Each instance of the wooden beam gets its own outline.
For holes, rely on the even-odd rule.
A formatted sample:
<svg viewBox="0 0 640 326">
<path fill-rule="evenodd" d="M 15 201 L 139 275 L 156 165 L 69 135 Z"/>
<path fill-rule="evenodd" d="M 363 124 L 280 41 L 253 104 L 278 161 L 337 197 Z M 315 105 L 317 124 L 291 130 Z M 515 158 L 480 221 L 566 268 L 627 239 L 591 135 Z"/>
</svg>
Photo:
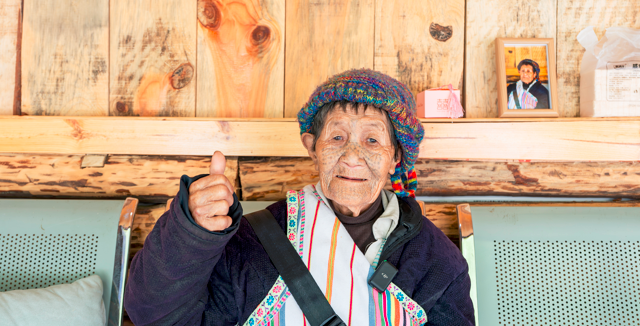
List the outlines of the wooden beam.
<svg viewBox="0 0 640 326">
<path fill-rule="evenodd" d="M 43 0 L 41 1 L 24 1 L 24 16 L 22 46 L 22 113 L 31 115 L 104 116 L 108 115 L 109 33 L 109 0 L 86 1 L 64 0 Z"/>
<path fill-rule="evenodd" d="M 466 118 L 493 118 L 498 117 L 498 108 L 497 87 L 504 87 L 508 85 L 497 85 L 495 42 L 496 37 L 523 38 L 556 38 L 556 20 L 557 0 L 542 0 L 533 2 L 526 0 L 513 0 L 509 1 L 497 0 L 466 0 L 465 83 L 465 100 Z M 559 111 L 561 117 L 565 115 L 561 107 Z"/>
<path fill-rule="evenodd" d="M 165 201 L 175 195 L 179 189 L 179 180 L 182 174 L 193 176 L 208 173 L 211 158 L 204 156 L 145 156 L 109 155 L 103 167 L 82 168 L 83 155 L 64 155 L 0 154 L 0 197 L 18 197 L 22 198 L 43 197 L 70 198 L 123 198 L 131 196 L 146 201 Z M 238 161 L 236 157 L 227 157 L 227 166 L 224 173 L 236 188 L 239 184 L 237 174 Z"/>
<path fill-rule="evenodd" d="M 615 197 L 640 198 L 640 162 L 518 162 L 456 161 L 419 159 L 415 165 L 418 178 L 417 196 L 480 196 L 495 195 L 518 196 L 591 197 Z M 243 200 L 280 200 L 285 198 L 287 190 L 298 190 L 308 184 L 318 183 L 318 174 L 310 158 L 240 158 L 239 171 L 242 187 Z M 386 189 L 391 189 L 389 182 Z"/>
<path fill-rule="evenodd" d="M 16 81 L 16 66 L 18 55 L 18 41 L 20 24 L 21 6 L 21 0 L 0 0 L 0 80 L 4 81 L 0 89 L 0 115 L 12 115 L 14 106 Z"/>
<path fill-rule="evenodd" d="M 30 117 L 0 116 L 0 153 L 120 154 L 143 155 L 210 155 L 217 149 L 230 156 L 278 156 L 307 157 L 307 152 L 300 143 L 298 124 L 294 119 L 227 119 L 104 117 Z M 581 119 L 543 120 L 514 122 L 494 120 L 471 123 L 459 123 L 423 122 L 425 138 L 421 145 L 420 157 L 432 159 L 467 160 L 529 160 L 554 161 L 640 161 L 640 117 L 613 120 Z"/>
</svg>

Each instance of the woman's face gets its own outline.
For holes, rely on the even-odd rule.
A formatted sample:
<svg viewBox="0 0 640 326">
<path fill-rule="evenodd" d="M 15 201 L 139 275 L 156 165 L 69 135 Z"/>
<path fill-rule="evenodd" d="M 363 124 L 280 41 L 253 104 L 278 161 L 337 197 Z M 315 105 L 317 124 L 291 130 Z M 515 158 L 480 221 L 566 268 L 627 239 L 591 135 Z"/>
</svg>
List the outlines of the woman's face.
<svg viewBox="0 0 640 326">
<path fill-rule="evenodd" d="M 306 133 L 302 135 L 302 140 L 319 172 L 322 190 L 327 199 L 331 200 L 338 211 L 349 216 L 357 216 L 369 207 L 378 197 L 388 178 L 389 174 L 393 173 L 399 160 L 394 160 L 394 147 L 389 136 L 389 132 L 391 127 L 387 117 L 381 110 L 369 108 L 360 107 L 357 113 L 351 104 L 347 104 L 345 111 L 339 106 L 326 115 L 324 126 L 316 142 L 315 150 L 313 150 L 313 135 Z"/>
<path fill-rule="evenodd" d="M 535 77 L 535 73 L 532 66 L 524 64 L 523 64 L 519 70 L 520 78 L 523 82 L 528 84 L 532 82 L 533 81 Z"/>
</svg>

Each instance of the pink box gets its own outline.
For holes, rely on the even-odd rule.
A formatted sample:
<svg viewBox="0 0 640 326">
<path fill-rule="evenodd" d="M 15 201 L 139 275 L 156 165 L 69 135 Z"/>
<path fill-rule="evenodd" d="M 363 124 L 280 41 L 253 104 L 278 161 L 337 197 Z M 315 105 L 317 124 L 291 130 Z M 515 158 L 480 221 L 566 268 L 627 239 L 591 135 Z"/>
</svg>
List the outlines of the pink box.
<svg viewBox="0 0 640 326">
<path fill-rule="evenodd" d="M 449 108 L 449 102 L 450 90 L 445 87 L 439 88 L 426 90 L 420 93 L 416 96 L 417 114 L 419 118 L 459 118 L 463 116 L 462 109 L 452 117 Z M 459 102 L 460 98 L 460 91 L 456 89 L 452 89 Z"/>
</svg>

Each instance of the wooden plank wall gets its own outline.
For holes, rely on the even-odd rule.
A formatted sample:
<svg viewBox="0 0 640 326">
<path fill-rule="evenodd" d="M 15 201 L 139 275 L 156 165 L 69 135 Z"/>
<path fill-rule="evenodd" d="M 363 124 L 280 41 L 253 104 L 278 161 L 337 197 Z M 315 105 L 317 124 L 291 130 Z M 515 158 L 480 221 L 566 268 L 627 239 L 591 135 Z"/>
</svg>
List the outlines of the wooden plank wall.
<svg viewBox="0 0 640 326">
<path fill-rule="evenodd" d="M 0 115 L 10 115 L 14 114 L 15 99 L 16 75 L 17 60 L 18 56 L 17 54 L 21 13 L 21 0 L 0 0 L 0 80 L 4 81 L 0 89 Z"/>
<path fill-rule="evenodd" d="M 465 106 L 467 118 L 498 118 L 497 80 L 495 58 L 495 38 L 500 37 L 523 38 L 555 38 L 557 25 L 556 12 L 557 0 L 542 0 L 538 1 L 518 0 L 505 1 L 501 0 L 467 0 L 466 14 L 465 79 Z M 564 108 L 560 107 L 559 112 L 560 116 L 565 116 Z"/>
<path fill-rule="evenodd" d="M 143 1 L 110 0 L 110 88 L 109 115 L 162 116 L 191 117 L 195 116 L 196 70 L 196 26 L 193 20 L 196 7 L 196 1 L 165 0 L 161 3 L 147 0 Z"/>
<path fill-rule="evenodd" d="M 205 0 L 198 0 L 197 26 L 198 40 L 197 62 L 198 78 L 197 117 L 256 117 L 279 118 L 283 116 L 285 25 L 285 1 L 277 0 L 247 1 L 243 2 L 225 0 L 221 1 Z"/>
<path fill-rule="evenodd" d="M 571 117 L 578 117 L 580 112 L 579 107 L 580 64 L 585 49 L 578 43 L 576 37 L 579 32 L 587 26 L 593 26 L 600 39 L 603 35 L 606 28 L 614 26 L 621 26 L 635 28 L 640 28 L 640 1 L 619 0 L 591 1 L 586 2 L 582 0 L 558 0 L 557 50 L 557 70 L 559 107 L 564 111 L 560 111 L 560 116 Z"/>
<path fill-rule="evenodd" d="M 579 68 L 583 50 L 576 40 L 577 32 L 592 24 L 600 36 L 610 26 L 640 27 L 640 2 L 624 0 L 541 0 L 534 3 L 524 0 L 505 1 L 491 0 L 341 0 L 337 1 L 263 0 L 243 3 L 207 0 L 192 1 L 160 0 L 78 2 L 70 0 L 24 1 L 22 24 L 18 21 L 22 0 L 0 0 L 0 78 L 5 81 L 0 89 L 0 114 L 19 113 L 34 115 L 120 115 L 226 117 L 294 117 L 315 87 L 331 75 L 352 68 L 374 68 L 404 81 L 414 93 L 433 87 L 449 84 L 462 89 L 467 118 L 495 118 L 497 111 L 494 41 L 496 37 L 556 37 L 559 105 L 560 117 L 579 116 Z"/>
<path fill-rule="evenodd" d="M 45 115 L 104 116 L 108 115 L 109 15 L 109 0 L 84 1 L 66 0 L 42 0 L 40 1 L 24 1 L 24 13 L 22 43 L 22 71 L 21 75 L 22 101 L 22 113 L 32 115 Z"/>
<path fill-rule="evenodd" d="M 295 117 L 297 113 L 306 102 L 316 86 L 330 76 L 348 69 L 361 68 L 373 69 L 374 37 L 374 0 L 340 0 L 336 1 L 286 1 L 287 11 L 287 17 L 285 83 L 285 117 Z"/>
<path fill-rule="evenodd" d="M 398 1 L 394 0 L 377 0 L 375 4 L 375 46 L 374 69 L 380 71 L 400 80 L 407 85 L 414 95 L 426 89 L 452 84 L 454 88 L 462 89 L 462 83 L 465 25 L 465 0 L 439 1 L 409 0 Z"/>
</svg>

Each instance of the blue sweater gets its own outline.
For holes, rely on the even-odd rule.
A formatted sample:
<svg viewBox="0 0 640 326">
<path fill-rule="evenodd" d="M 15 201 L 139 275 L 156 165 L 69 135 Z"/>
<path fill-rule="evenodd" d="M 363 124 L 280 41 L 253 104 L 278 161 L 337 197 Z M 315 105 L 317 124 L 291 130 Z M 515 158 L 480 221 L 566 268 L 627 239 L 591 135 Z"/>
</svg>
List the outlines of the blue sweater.
<svg viewBox="0 0 640 326">
<path fill-rule="evenodd" d="M 230 212 L 233 222 L 229 228 L 221 232 L 210 232 L 196 224 L 190 214 L 187 201 L 189 185 L 200 177 L 192 178 L 182 176 L 180 190 L 168 211 L 160 218 L 147 238 L 143 247 L 133 259 L 125 292 L 125 308 L 132 321 L 137 325 L 242 325 L 266 295 L 279 275 L 246 219 L 242 218 L 242 209 L 236 196 Z M 470 284 L 467 265 L 458 248 L 429 220 L 422 216 L 422 226 L 413 237 L 388 254 L 387 260 L 399 269 L 393 282 L 422 306 L 427 313 L 429 325 L 474 325 L 474 315 L 472 303 L 469 296 Z M 285 231 L 286 203 L 281 201 L 267 207 Z M 401 198 L 413 212 L 420 212 L 419 204 L 410 198 Z"/>
</svg>

